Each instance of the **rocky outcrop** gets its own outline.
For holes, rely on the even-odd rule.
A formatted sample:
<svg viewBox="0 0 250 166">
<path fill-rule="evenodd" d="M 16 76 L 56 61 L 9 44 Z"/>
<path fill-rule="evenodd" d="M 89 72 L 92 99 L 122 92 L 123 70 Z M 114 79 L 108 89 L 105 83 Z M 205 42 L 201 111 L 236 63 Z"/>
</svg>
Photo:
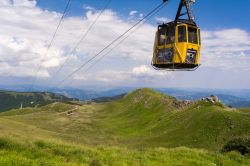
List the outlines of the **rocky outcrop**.
<svg viewBox="0 0 250 166">
<path fill-rule="evenodd" d="M 215 103 L 220 102 L 219 98 L 217 96 L 213 95 L 210 96 L 205 98 L 202 98 L 201 100 L 206 102 Z"/>
</svg>

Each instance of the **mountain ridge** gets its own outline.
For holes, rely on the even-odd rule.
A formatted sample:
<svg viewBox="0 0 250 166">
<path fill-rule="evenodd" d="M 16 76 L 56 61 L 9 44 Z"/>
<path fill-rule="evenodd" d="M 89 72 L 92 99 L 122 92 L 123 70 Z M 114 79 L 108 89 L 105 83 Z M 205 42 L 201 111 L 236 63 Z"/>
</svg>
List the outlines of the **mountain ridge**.
<svg viewBox="0 0 250 166">
<path fill-rule="evenodd" d="M 7 110 L 19 108 L 24 107 L 32 107 L 45 105 L 50 103 L 58 101 L 65 102 L 75 101 L 79 99 L 71 98 L 69 98 L 65 96 L 58 94 L 47 92 L 24 92 L 6 91 L 0 90 L 0 102 L 1 100 L 0 107 L 0 112 L 3 111 L 7 111 Z"/>
</svg>

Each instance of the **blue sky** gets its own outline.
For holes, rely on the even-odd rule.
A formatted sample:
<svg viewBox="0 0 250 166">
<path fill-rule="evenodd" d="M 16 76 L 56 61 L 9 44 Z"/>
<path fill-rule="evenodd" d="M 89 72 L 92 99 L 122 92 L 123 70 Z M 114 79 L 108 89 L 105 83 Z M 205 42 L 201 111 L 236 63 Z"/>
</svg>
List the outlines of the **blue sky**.
<svg viewBox="0 0 250 166">
<path fill-rule="evenodd" d="M 54 86 L 68 74 L 85 62 L 113 40 L 129 28 L 144 15 L 162 2 L 161 0 L 128 1 L 124 0 L 113 0 L 104 12 L 85 39 L 81 43 L 75 52 L 71 51 L 84 33 L 99 14 L 107 0 L 72 0 L 72 4 L 67 16 L 63 21 L 59 29 L 52 46 L 48 51 L 47 47 L 68 0 L 32 0 L 0 0 L 0 32 L 0 85 L 30 85 L 34 77 L 38 78 L 35 86 Z M 250 69 L 250 35 L 249 18 L 250 0 L 238 1 L 218 0 L 198 0 L 193 8 L 198 24 L 202 30 L 202 55 L 201 60 L 202 66 L 195 72 L 174 72 L 156 71 L 150 66 L 154 36 L 157 25 L 162 20 L 169 20 L 174 19 L 179 2 L 178 0 L 170 0 L 167 6 L 163 9 L 148 22 L 143 25 L 119 46 L 109 54 L 93 68 L 86 73 L 84 68 L 69 79 L 62 86 L 82 87 L 89 86 L 106 86 L 115 87 L 119 86 L 164 87 L 177 87 L 184 88 L 249 89 L 250 79 L 249 75 Z M 55 75 L 56 71 L 61 67 L 66 59 L 68 59 L 61 72 Z M 41 69 L 37 74 L 39 66 Z"/>
<path fill-rule="evenodd" d="M 207 29 L 228 28 L 240 27 L 249 31 L 250 30 L 249 21 L 247 21 L 249 18 L 250 0 L 241 0 L 237 1 L 233 0 L 197 0 L 194 9 L 195 14 L 198 20 L 199 25 L 203 28 Z M 135 1 L 117 0 L 113 0 L 109 7 L 113 10 L 119 12 L 122 16 L 127 17 L 128 13 L 132 10 L 136 10 L 143 13 L 146 13 L 156 6 L 162 2 L 161 0 L 151 0 Z M 98 9 L 102 8 L 103 4 L 107 1 L 103 0 L 73 0 L 72 5 L 72 10 L 70 11 L 70 15 L 83 15 L 82 5 L 87 5 L 92 6 Z M 54 11 L 61 12 L 65 6 L 67 0 L 58 0 L 54 1 L 44 0 L 38 0 L 38 6 Z M 170 0 L 168 4 L 159 14 L 159 16 L 170 18 L 174 18 L 175 16 L 179 1 L 180 0 Z M 151 22 L 154 23 L 154 21 Z"/>
</svg>

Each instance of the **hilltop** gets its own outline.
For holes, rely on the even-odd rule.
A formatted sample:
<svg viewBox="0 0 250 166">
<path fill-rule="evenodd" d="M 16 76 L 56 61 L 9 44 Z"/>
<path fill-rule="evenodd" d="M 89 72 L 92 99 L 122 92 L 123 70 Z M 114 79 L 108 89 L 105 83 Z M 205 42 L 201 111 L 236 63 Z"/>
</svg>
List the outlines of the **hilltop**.
<svg viewBox="0 0 250 166">
<path fill-rule="evenodd" d="M 234 165 L 240 161 L 245 164 L 250 162 L 249 159 L 242 157 L 238 154 L 233 154 L 217 156 L 216 153 L 220 152 L 224 145 L 234 138 L 245 138 L 250 136 L 250 120 L 249 109 L 245 109 L 239 110 L 230 108 L 219 102 L 213 103 L 203 101 L 187 102 L 160 93 L 150 89 L 140 89 L 127 94 L 122 98 L 112 102 L 84 104 L 80 106 L 72 103 L 62 103 L 58 102 L 35 108 L 25 108 L 22 110 L 12 110 L 0 114 L 0 122 L 1 130 L 0 137 L 18 138 L 19 142 L 28 142 L 42 151 L 48 150 L 53 152 L 55 148 L 59 148 L 62 154 L 69 154 L 73 158 L 71 152 L 74 151 L 83 155 L 86 150 L 88 155 L 86 160 L 89 161 L 95 160 L 94 154 L 98 153 L 96 160 L 106 163 L 110 163 L 102 158 L 101 153 L 111 161 L 110 155 L 121 154 L 124 159 L 116 161 L 120 164 L 123 162 L 129 164 L 124 160 L 136 160 L 132 163 L 142 163 L 142 160 L 135 159 L 134 156 L 128 157 L 127 154 L 133 154 L 139 157 L 156 155 L 155 162 L 159 164 L 163 160 L 169 163 L 179 160 L 179 164 L 188 163 L 191 165 L 199 164 L 208 165 L 213 163 L 224 165 Z M 19 146 L 17 140 L 8 140 Z M 169 154 L 175 156 L 173 160 L 168 158 Z M 177 158 L 178 155 L 185 156 L 183 159 Z M 58 156 L 66 159 L 68 157 L 64 156 Z M 99 149 L 95 149 L 100 146 L 104 148 Z M 235 160 L 229 156 L 234 155 Z M 75 149 L 75 145 L 81 149 Z M 178 147 L 188 147 L 183 149 Z M 218 156 L 221 162 L 218 162 Z"/>
<path fill-rule="evenodd" d="M 198 101 L 190 103 L 186 103 L 170 96 L 167 96 L 149 89 L 141 89 L 131 93 L 121 100 L 113 103 L 105 109 L 105 117 L 99 122 L 100 126 L 104 126 L 106 133 L 110 130 L 114 133 L 123 137 L 123 141 L 128 141 L 125 138 L 129 137 L 133 146 L 144 146 L 159 147 L 157 146 L 172 147 L 185 146 L 197 148 L 203 148 L 213 150 L 219 150 L 225 142 L 236 137 L 250 136 L 250 116 L 242 113 L 235 109 L 231 109 L 225 106 L 221 103 L 211 103 L 202 101 Z"/>
</svg>

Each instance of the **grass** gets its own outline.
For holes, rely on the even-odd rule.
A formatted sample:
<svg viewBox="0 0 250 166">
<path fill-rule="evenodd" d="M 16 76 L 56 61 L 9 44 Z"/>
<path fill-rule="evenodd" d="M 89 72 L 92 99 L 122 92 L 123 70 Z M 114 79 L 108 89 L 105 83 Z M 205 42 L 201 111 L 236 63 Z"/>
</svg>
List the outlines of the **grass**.
<svg viewBox="0 0 250 166">
<path fill-rule="evenodd" d="M 170 97 L 159 94 L 149 90 L 145 90 L 141 95 L 137 92 L 129 95 L 124 99 L 118 102 L 112 104 L 104 110 L 105 116 L 98 123 L 100 128 L 102 125 L 106 133 L 110 132 L 114 135 L 120 136 L 126 145 L 131 144 L 132 147 L 136 146 L 140 147 L 143 146 L 157 147 L 161 146 L 166 147 L 170 147 L 187 146 L 193 148 L 203 148 L 211 150 L 220 150 L 223 145 L 229 140 L 235 137 L 242 137 L 250 135 L 250 116 L 234 111 L 227 111 L 227 108 L 220 104 L 221 103 L 214 104 L 199 102 L 179 108 L 175 106 L 179 102 Z M 142 98 L 137 101 L 138 98 Z"/>
<path fill-rule="evenodd" d="M 23 165 L 116 165 L 162 165 L 162 163 L 170 165 L 249 165 L 249 158 L 242 156 L 235 152 L 220 154 L 221 148 L 231 139 L 250 136 L 250 115 L 246 111 L 229 109 L 220 103 L 211 104 L 199 101 L 191 104 L 186 104 L 170 96 L 166 96 L 149 89 L 140 89 L 129 94 L 122 99 L 117 101 L 104 103 L 76 105 L 61 103 L 55 103 L 40 107 L 19 109 L 6 112 L 0 114 L 0 160 L 0 164 L 19 161 Z"/>
<path fill-rule="evenodd" d="M 93 166 L 110 165 L 108 166 L 127 165 L 146 165 L 150 166 L 165 165 L 184 165 L 189 166 L 212 165 L 250 165 L 250 160 L 243 156 L 235 152 L 231 152 L 223 155 L 218 153 L 206 151 L 206 150 L 191 149 L 183 147 L 169 149 L 161 148 L 150 148 L 142 150 L 137 150 L 118 147 L 102 147 L 92 148 L 80 146 L 60 144 L 50 143 L 51 142 L 38 141 L 30 143 L 19 143 L 8 138 L 0 138 L 0 165 L 10 166 L 11 165 L 24 165 L 22 166 L 35 165 L 39 166 L 42 165 L 74 166 L 88 165 Z"/>
<path fill-rule="evenodd" d="M 250 108 L 240 108 L 239 111 L 243 113 L 250 114 Z"/>
</svg>

